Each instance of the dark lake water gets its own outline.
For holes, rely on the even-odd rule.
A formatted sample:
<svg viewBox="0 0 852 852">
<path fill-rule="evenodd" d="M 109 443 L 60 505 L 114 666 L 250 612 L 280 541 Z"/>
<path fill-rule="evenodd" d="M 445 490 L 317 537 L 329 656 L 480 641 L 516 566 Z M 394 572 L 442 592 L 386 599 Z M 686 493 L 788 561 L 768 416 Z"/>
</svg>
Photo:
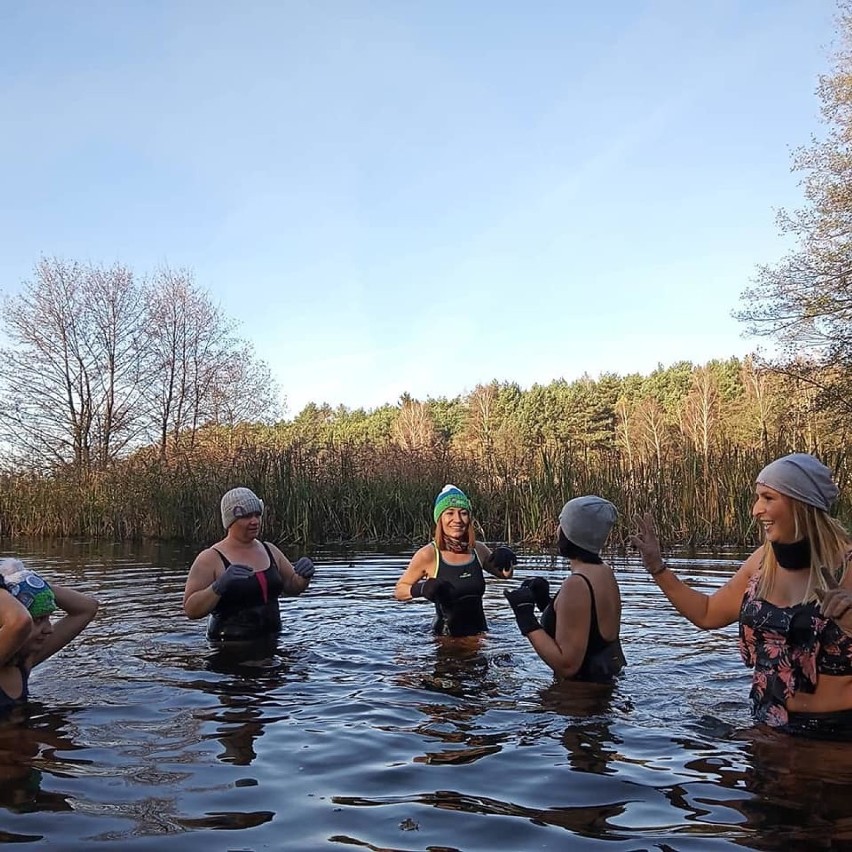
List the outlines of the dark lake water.
<svg viewBox="0 0 852 852">
<path fill-rule="evenodd" d="M 364 849 L 369 850 L 571 850 L 852 849 L 852 745 L 814 743 L 750 731 L 746 702 L 750 676 L 737 655 L 734 628 L 703 634 L 678 617 L 635 561 L 615 560 L 624 598 L 624 647 L 630 665 L 614 690 L 575 684 L 557 685 L 518 631 L 499 582 L 489 583 L 485 607 L 492 629 L 486 638 L 442 644 L 430 637 L 427 605 L 395 603 L 390 594 L 411 553 L 318 552 L 314 584 L 302 598 L 282 601 L 285 630 L 276 646 L 238 659 L 213 651 L 204 640 L 204 624 L 182 617 L 182 590 L 192 551 L 174 546 L 18 543 L 14 552 L 49 578 L 95 594 L 103 604 L 95 621 L 75 643 L 35 671 L 31 683 L 33 701 L 21 715 L 0 722 L 0 842 L 49 844 L 63 850 L 92 850 L 110 842 L 126 850 Z M 711 590 L 732 574 L 735 559 L 674 561 L 681 576 Z M 524 556 L 516 580 L 540 571 L 555 584 L 565 568 L 543 556 Z"/>
</svg>

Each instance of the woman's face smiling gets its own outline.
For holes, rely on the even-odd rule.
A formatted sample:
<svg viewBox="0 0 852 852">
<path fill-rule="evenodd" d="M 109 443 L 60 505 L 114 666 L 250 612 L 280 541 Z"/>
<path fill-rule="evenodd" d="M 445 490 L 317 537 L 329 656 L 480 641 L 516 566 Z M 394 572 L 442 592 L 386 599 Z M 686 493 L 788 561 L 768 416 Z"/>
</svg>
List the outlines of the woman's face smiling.
<svg viewBox="0 0 852 852">
<path fill-rule="evenodd" d="M 770 542 L 784 544 L 796 541 L 796 525 L 794 515 L 792 499 L 769 487 L 758 484 L 756 488 L 756 498 L 752 511 L 752 515 L 763 527 L 765 539 Z"/>
<path fill-rule="evenodd" d="M 445 536 L 456 539 L 466 539 L 470 522 L 470 512 L 466 509 L 452 507 L 445 510 L 440 516 L 442 529 Z"/>
</svg>

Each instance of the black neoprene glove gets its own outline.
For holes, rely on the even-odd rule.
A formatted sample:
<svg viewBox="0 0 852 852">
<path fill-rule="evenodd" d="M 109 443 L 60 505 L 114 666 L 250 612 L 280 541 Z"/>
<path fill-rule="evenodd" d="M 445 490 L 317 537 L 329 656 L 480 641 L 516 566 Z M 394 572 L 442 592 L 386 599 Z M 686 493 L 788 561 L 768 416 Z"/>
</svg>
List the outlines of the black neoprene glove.
<svg viewBox="0 0 852 852">
<path fill-rule="evenodd" d="M 455 600 L 455 591 L 451 583 L 445 580 L 433 578 L 419 581 L 413 584 L 411 588 L 411 597 L 424 597 L 445 607 L 451 606 Z"/>
<path fill-rule="evenodd" d="M 254 572 L 250 567 L 238 564 L 230 564 L 224 571 L 211 585 L 212 590 L 221 596 L 226 595 L 233 584 L 238 581 L 252 576 Z"/>
<path fill-rule="evenodd" d="M 519 628 L 524 636 L 536 630 L 542 629 L 535 615 L 535 596 L 529 587 L 522 586 L 511 591 L 505 591 L 504 595 L 512 607 Z"/>
<path fill-rule="evenodd" d="M 494 568 L 502 572 L 506 572 L 516 566 L 518 561 L 515 553 L 511 548 L 504 546 L 498 546 L 491 552 L 490 561 Z"/>
<path fill-rule="evenodd" d="M 521 588 L 529 588 L 533 595 L 536 606 L 540 611 L 544 611 L 551 602 L 549 583 L 545 578 L 541 577 L 527 578 L 521 584 Z"/>
<path fill-rule="evenodd" d="M 293 565 L 294 572 L 299 576 L 305 579 L 311 579 L 315 572 L 315 567 L 311 559 L 306 556 L 303 556 L 296 561 Z"/>
</svg>

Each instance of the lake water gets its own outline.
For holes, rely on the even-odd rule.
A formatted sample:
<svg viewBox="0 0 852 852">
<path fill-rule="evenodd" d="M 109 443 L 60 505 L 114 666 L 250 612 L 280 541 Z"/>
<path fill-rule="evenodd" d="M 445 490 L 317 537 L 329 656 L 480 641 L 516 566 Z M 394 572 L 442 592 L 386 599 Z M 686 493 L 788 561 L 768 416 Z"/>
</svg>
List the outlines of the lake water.
<svg viewBox="0 0 852 852">
<path fill-rule="evenodd" d="M 630 664 L 614 690 L 569 683 L 558 687 L 518 631 L 499 582 L 489 582 L 485 605 L 492 631 L 485 638 L 441 643 L 429 636 L 430 607 L 394 602 L 391 592 L 411 553 L 318 552 L 314 582 L 303 598 L 282 601 L 285 630 L 276 647 L 233 659 L 209 648 L 202 622 L 189 622 L 181 612 L 182 589 L 192 552 L 175 546 L 17 543 L 15 552 L 50 578 L 95 594 L 103 604 L 95 621 L 75 643 L 35 671 L 31 681 L 33 702 L 19 715 L 0 723 L 0 842 L 51 844 L 63 850 L 92 850 L 110 842 L 125 850 L 534 850 L 841 849 L 852 843 L 852 744 L 822 744 L 750 731 L 746 702 L 750 675 L 738 658 L 734 628 L 703 634 L 678 617 L 636 562 L 615 561 L 625 600 L 623 643 Z M 681 576 L 711 590 L 731 575 L 736 560 L 674 561 Z M 516 580 L 539 572 L 558 584 L 564 567 L 543 556 L 524 556 Z"/>
</svg>

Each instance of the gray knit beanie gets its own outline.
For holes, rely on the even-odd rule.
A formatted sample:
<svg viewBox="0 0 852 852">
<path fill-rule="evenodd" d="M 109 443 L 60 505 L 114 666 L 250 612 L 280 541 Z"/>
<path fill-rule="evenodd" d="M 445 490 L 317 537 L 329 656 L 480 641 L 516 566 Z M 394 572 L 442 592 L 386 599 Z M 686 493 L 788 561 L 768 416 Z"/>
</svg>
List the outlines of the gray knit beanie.
<svg viewBox="0 0 852 852">
<path fill-rule="evenodd" d="M 237 487 L 226 492 L 221 499 L 221 512 L 223 525 L 226 531 L 235 520 L 256 513 L 263 514 L 265 504 L 250 489 L 243 487 Z"/>
<path fill-rule="evenodd" d="M 804 453 L 794 453 L 778 459 L 768 465 L 758 474 L 756 482 L 787 496 L 827 512 L 839 495 L 839 490 L 832 478 L 831 471 L 814 456 Z"/>
<path fill-rule="evenodd" d="M 591 553 L 599 554 L 617 519 L 617 510 L 612 503 L 598 496 L 588 495 L 572 499 L 565 504 L 559 516 L 559 525 L 565 537 L 575 545 Z"/>
</svg>

